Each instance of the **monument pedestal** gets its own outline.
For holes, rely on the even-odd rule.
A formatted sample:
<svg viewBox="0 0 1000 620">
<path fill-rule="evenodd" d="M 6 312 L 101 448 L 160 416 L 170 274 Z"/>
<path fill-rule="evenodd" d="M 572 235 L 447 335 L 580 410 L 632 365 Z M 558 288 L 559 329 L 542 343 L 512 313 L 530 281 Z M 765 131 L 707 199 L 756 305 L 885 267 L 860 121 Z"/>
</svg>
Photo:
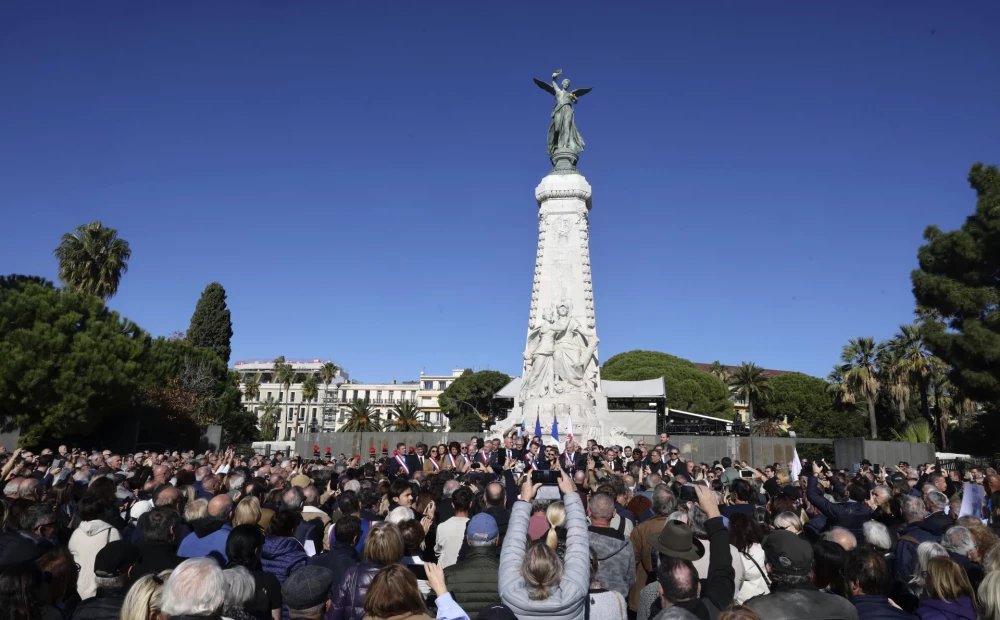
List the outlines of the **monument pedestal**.
<svg viewBox="0 0 1000 620">
<path fill-rule="evenodd" d="M 558 419 L 560 439 L 564 439 L 571 418 L 576 441 L 593 439 L 603 444 L 631 445 L 622 428 L 617 427 L 609 415 L 606 398 L 601 391 L 597 332 L 589 249 L 589 212 L 592 206 L 590 185 L 575 168 L 576 155 L 557 152 L 553 157 L 554 168 L 536 187 L 535 196 L 539 206 L 539 229 L 521 388 L 511 415 L 491 429 L 496 435 L 524 419 L 529 430 L 533 428 L 536 418 L 540 420 L 544 437 L 549 438 L 553 419 Z"/>
</svg>

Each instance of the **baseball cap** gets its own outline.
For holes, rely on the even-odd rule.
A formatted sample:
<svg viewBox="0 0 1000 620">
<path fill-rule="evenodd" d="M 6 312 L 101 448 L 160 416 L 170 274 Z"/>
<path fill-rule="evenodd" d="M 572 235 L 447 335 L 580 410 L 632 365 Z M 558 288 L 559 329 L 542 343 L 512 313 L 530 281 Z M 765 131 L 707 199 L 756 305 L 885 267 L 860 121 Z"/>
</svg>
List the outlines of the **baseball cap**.
<svg viewBox="0 0 1000 620">
<path fill-rule="evenodd" d="M 138 547 L 130 542 L 122 540 L 117 540 L 109 543 L 97 553 L 94 563 L 94 572 L 97 577 L 106 578 L 119 577 L 126 574 L 139 557 L 140 553 Z"/>
<path fill-rule="evenodd" d="M 787 575 L 809 575 L 811 571 L 813 556 L 812 546 L 792 532 L 785 530 L 776 530 L 766 536 L 762 545 L 767 562 L 771 565 L 771 571 Z"/>
<path fill-rule="evenodd" d="M 310 485 L 312 481 L 309 477 L 303 474 L 299 474 L 291 478 L 290 482 L 292 486 L 297 487 L 303 488 Z"/>
<path fill-rule="evenodd" d="M 493 516 L 484 512 L 476 515 L 470 520 L 467 526 L 467 538 L 470 540 L 483 542 L 493 540 L 497 538 L 499 534 L 498 526 Z"/>
<path fill-rule="evenodd" d="M 334 572 L 322 566 L 306 565 L 293 572 L 286 580 L 282 588 L 282 595 L 285 603 L 291 610 L 303 610 L 312 608 L 324 603 L 329 599 L 331 586 L 334 580 Z"/>
</svg>

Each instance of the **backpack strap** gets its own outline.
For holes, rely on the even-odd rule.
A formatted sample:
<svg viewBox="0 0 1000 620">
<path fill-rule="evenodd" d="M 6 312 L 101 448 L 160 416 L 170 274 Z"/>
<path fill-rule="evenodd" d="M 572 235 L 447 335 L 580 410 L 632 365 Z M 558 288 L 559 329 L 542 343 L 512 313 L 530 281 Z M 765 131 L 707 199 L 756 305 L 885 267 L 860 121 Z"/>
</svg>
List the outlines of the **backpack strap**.
<svg viewBox="0 0 1000 620">
<path fill-rule="evenodd" d="M 898 539 L 899 541 L 900 542 L 905 541 L 913 543 L 915 545 L 919 546 L 920 542 L 915 538 L 914 537 L 909 535 L 904 535 L 906 536 L 902 536 Z"/>
</svg>

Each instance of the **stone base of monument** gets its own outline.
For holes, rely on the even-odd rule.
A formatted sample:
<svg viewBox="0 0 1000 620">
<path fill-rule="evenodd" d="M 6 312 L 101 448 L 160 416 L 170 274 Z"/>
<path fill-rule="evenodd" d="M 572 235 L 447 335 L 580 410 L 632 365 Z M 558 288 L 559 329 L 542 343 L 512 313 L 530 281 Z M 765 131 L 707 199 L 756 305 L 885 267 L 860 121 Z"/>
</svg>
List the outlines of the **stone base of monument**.
<svg viewBox="0 0 1000 620">
<path fill-rule="evenodd" d="M 614 445 L 635 447 L 633 441 L 626 436 L 627 428 L 623 425 L 616 424 L 612 413 L 608 410 L 606 397 L 598 391 L 595 400 L 584 394 L 576 393 L 547 397 L 530 399 L 521 406 L 515 406 L 508 417 L 497 422 L 488 432 L 488 439 L 499 438 L 513 427 L 520 424 L 523 418 L 528 435 L 534 433 L 536 419 L 542 428 L 542 436 L 544 444 L 550 444 L 553 418 L 558 420 L 558 432 L 561 442 L 566 442 L 570 421 L 572 421 L 573 439 L 581 445 L 592 439 L 602 446 Z"/>
</svg>

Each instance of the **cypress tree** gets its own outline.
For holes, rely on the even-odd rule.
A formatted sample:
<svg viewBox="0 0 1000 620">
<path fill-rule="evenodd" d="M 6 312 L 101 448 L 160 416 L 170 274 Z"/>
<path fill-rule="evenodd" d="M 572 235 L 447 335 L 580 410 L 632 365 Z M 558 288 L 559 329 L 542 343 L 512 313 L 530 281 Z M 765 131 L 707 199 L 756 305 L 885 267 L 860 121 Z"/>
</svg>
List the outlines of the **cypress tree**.
<svg viewBox="0 0 1000 620">
<path fill-rule="evenodd" d="M 233 332 L 230 312 L 226 304 L 226 294 L 222 285 L 214 281 L 205 288 L 199 300 L 192 316 L 190 326 L 187 333 L 187 339 L 195 346 L 212 349 L 228 367 L 231 352 L 231 339 Z"/>
</svg>

